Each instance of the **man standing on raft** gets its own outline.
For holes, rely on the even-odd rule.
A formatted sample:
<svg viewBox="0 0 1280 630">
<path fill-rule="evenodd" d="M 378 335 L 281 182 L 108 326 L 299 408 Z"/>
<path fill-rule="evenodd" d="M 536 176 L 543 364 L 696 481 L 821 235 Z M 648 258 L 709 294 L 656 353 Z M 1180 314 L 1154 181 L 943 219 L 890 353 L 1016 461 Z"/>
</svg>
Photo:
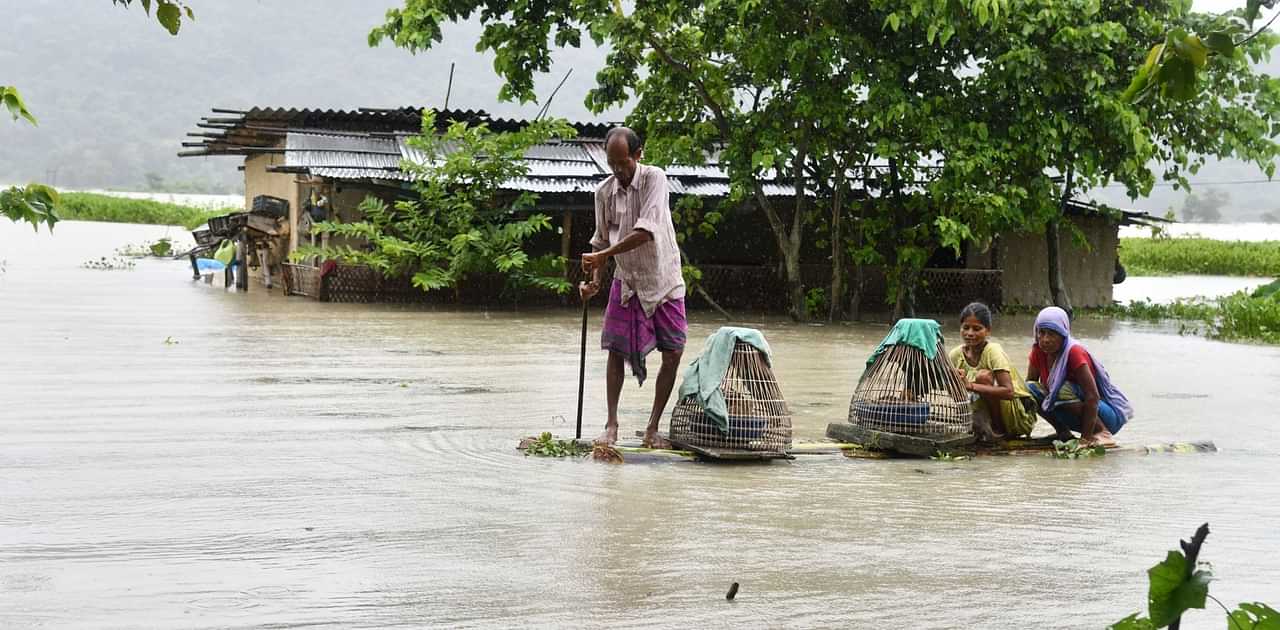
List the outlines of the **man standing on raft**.
<svg viewBox="0 0 1280 630">
<path fill-rule="evenodd" d="M 638 134 L 626 127 L 614 127 L 606 134 L 605 145 L 608 164 L 612 173 L 595 191 L 595 230 L 591 242 L 593 252 L 582 254 L 582 267 L 592 280 L 579 285 L 581 299 L 588 301 L 598 292 L 609 257 L 617 260 L 604 319 L 601 347 L 609 352 L 606 375 L 608 416 L 604 432 L 595 442 L 612 445 L 617 439 L 619 426 L 617 413 L 626 362 L 642 387 L 647 374 L 644 358 L 656 347 L 663 358 L 655 386 L 653 406 L 643 440 L 646 447 L 667 448 L 670 443 L 658 434 L 659 423 L 671 393 L 687 335 L 681 260 L 669 206 L 667 176 L 661 168 L 637 163 L 643 152 Z"/>
</svg>

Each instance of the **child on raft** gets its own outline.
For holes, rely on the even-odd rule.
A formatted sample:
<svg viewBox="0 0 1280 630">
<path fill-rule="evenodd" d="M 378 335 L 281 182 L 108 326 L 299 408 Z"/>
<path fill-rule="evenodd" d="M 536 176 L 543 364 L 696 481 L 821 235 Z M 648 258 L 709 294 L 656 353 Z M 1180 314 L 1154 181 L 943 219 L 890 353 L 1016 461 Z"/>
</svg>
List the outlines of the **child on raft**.
<svg viewBox="0 0 1280 630">
<path fill-rule="evenodd" d="M 1102 364 L 1071 336 L 1069 318 L 1063 308 L 1047 307 L 1040 311 L 1035 322 L 1033 344 L 1027 369 L 1028 387 L 1037 404 L 1037 412 L 1055 428 L 1059 440 L 1071 440 L 1073 431 L 1080 434 L 1080 442 L 1085 445 L 1115 446 L 1114 436 L 1134 414 L 1127 398 L 1112 382 Z"/>
<path fill-rule="evenodd" d="M 964 343 L 950 351 L 949 360 L 965 384 L 966 389 L 974 394 L 975 431 L 979 438 L 985 441 L 1015 436 L 1029 436 L 1036 422 L 1035 403 L 1031 393 L 1000 344 L 989 339 L 992 329 L 992 313 L 985 304 L 977 302 L 968 305 L 960 313 L 961 337 Z"/>
</svg>

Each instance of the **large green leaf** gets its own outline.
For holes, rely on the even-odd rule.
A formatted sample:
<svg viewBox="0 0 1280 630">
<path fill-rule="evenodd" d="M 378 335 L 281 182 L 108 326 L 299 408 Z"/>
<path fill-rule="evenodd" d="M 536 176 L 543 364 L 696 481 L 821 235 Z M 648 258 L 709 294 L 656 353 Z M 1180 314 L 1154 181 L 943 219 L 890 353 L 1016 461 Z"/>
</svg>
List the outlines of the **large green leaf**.
<svg viewBox="0 0 1280 630">
<path fill-rule="evenodd" d="M 156 16 L 160 24 L 172 35 L 177 35 L 181 25 L 181 8 L 175 3 L 162 1 L 157 7 Z"/>
<path fill-rule="evenodd" d="M 1189 61 L 1197 68 L 1201 68 L 1205 65 L 1209 50 L 1203 43 L 1200 38 L 1194 35 L 1189 35 L 1179 40 L 1175 48 L 1178 55 L 1185 60 Z"/>
<path fill-rule="evenodd" d="M 1228 617 L 1228 630 L 1280 630 L 1280 612 L 1265 604 L 1256 602 L 1252 603 L 1241 603 Z"/>
<path fill-rule="evenodd" d="M 1162 64 L 1159 74 L 1163 95 L 1176 100 L 1185 101 L 1194 98 L 1198 91 L 1196 80 L 1196 70 L 1193 63 L 1179 56 L 1172 56 Z"/>
<path fill-rule="evenodd" d="M 1156 630 L 1156 626 L 1148 619 L 1144 617 L 1139 617 L 1139 613 L 1134 613 L 1107 627 L 1111 630 Z"/>
<path fill-rule="evenodd" d="M 1203 609 L 1208 591 L 1208 585 L 1212 578 L 1212 572 L 1206 565 L 1192 572 L 1188 571 L 1186 557 L 1180 552 L 1171 550 L 1164 561 L 1148 570 L 1149 579 L 1148 614 L 1152 623 L 1159 627 L 1167 626 L 1189 609 Z"/>
<path fill-rule="evenodd" d="M 14 120 L 16 120 L 21 117 L 35 126 L 38 122 L 27 108 L 17 89 L 10 86 L 0 86 L 0 100 L 10 112 Z"/>
<path fill-rule="evenodd" d="M 1229 56 L 1233 54 L 1235 49 L 1235 44 L 1233 39 L 1230 34 L 1225 31 L 1213 31 L 1206 36 L 1205 45 L 1211 50 L 1217 53 L 1225 56 Z"/>
</svg>

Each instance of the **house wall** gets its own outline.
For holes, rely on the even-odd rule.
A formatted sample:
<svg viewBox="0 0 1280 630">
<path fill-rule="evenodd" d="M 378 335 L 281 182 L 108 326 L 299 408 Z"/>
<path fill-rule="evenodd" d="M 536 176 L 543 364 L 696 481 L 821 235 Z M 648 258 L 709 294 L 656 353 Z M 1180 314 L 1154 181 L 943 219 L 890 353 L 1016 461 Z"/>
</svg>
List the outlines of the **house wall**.
<svg viewBox="0 0 1280 630">
<path fill-rule="evenodd" d="M 1076 243 L 1071 232 L 1064 225 L 1059 234 L 1059 247 L 1063 281 L 1073 307 L 1093 307 L 1110 305 L 1112 301 L 1112 283 L 1117 255 L 1118 227 L 1105 217 L 1070 217 L 1081 230 L 1090 246 L 1086 249 Z M 1048 268 L 1046 246 L 1043 234 L 1022 233 L 1001 237 L 995 247 L 998 266 L 1002 271 L 1004 304 L 1037 307 L 1052 304 L 1048 281 Z"/>
<path fill-rule="evenodd" d="M 297 233 L 293 228 L 297 223 L 299 209 L 301 198 L 300 187 L 295 181 L 295 174 L 268 172 L 266 167 L 283 164 L 285 157 L 281 154 L 260 154 L 246 157 L 244 166 L 246 209 L 252 208 L 252 199 L 259 195 L 268 195 L 284 199 L 289 202 L 288 228 L 288 248 L 284 255 L 298 247 Z"/>
</svg>

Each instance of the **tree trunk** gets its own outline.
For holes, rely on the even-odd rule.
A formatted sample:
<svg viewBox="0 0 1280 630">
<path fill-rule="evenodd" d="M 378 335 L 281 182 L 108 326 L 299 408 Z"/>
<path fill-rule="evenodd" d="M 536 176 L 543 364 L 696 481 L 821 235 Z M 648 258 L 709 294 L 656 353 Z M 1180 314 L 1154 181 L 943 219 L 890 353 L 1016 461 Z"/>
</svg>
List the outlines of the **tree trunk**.
<svg viewBox="0 0 1280 630">
<path fill-rule="evenodd" d="M 865 244 L 865 236 L 864 213 L 865 207 L 863 203 L 859 203 L 855 218 L 857 222 L 855 244 L 860 253 L 854 264 L 853 282 L 851 287 L 848 314 L 855 321 L 860 321 L 862 293 L 864 288 L 864 264 L 861 258 L 861 251 Z"/>
<path fill-rule="evenodd" d="M 1053 219 L 1046 227 L 1047 262 L 1051 297 L 1053 304 L 1064 310 L 1070 315 L 1073 309 L 1065 286 L 1062 279 L 1060 249 L 1060 222 L 1066 215 L 1067 203 L 1070 197 L 1073 183 L 1073 170 L 1068 168 L 1060 204 L 1060 216 Z"/>
<path fill-rule="evenodd" d="M 861 305 L 862 293 L 864 286 L 864 265 L 860 262 L 854 262 L 854 276 L 851 288 L 851 294 L 848 313 L 850 318 L 855 321 L 860 321 L 861 317 Z"/>
<path fill-rule="evenodd" d="M 732 316 L 722 307 L 718 303 L 705 289 L 700 281 L 695 281 L 690 289 L 695 293 L 700 296 L 727 321 L 733 320 Z M 694 266 L 681 246 L 678 248 L 683 265 Z"/>
<path fill-rule="evenodd" d="M 1046 238 L 1049 285 L 1053 305 L 1057 306 L 1071 314 L 1072 308 L 1069 297 L 1063 282 L 1061 270 L 1059 244 L 1059 220 L 1055 220 L 1046 225 Z"/>
<path fill-rule="evenodd" d="M 842 228 L 842 196 L 844 180 L 843 168 L 837 166 L 836 180 L 832 200 L 831 231 L 832 262 L 830 291 L 828 296 L 829 310 L 827 318 L 828 322 L 838 321 L 842 318 L 845 274 L 844 265 L 845 255 Z"/>
<path fill-rule="evenodd" d="M 913 270 L 903 265 L 900 254 L 896 263 L 896 283 L 894 301 L 893 317 L 895 321 L 903 317 L 910 317 L 914 315 L 914 293 L 912 285 Z M 898 161 L 892 158 L 889 162 L 890 175 L 889 179 L 890 193 L 893 200 L 894 218 L 894 242 L 901 246 L 900 240 L 906 231 L 908 220 L 906 208 L 901 199 L 901 183 L 898 170 Z"/>
</svg>

